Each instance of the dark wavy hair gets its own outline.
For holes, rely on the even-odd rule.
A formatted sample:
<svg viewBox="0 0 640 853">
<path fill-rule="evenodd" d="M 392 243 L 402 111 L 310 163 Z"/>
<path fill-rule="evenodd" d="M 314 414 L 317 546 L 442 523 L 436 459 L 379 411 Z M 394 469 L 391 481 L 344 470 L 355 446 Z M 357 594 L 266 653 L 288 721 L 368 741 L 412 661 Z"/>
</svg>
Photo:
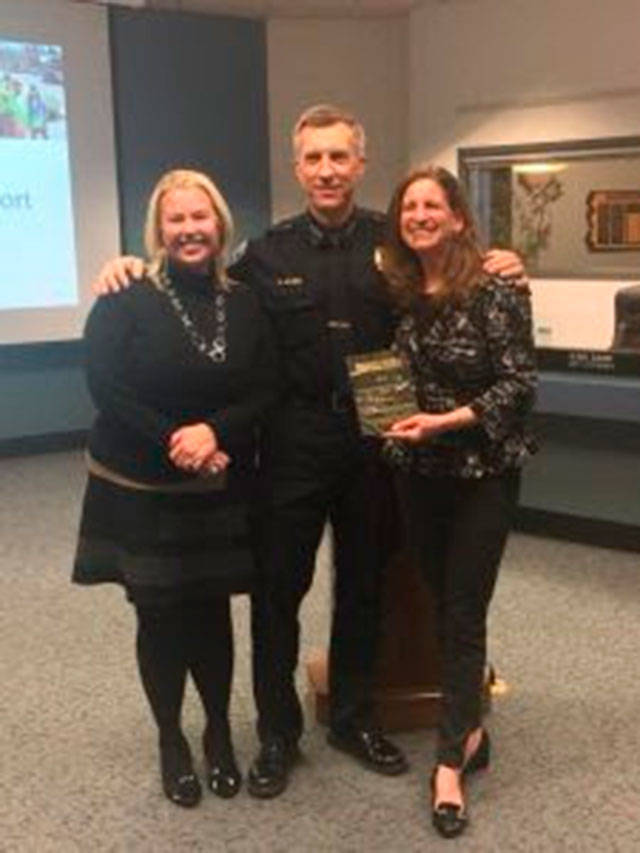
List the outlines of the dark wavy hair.
<svg viewBox="0 0 640 853">
<path fill-rule="evenodd" d="M 433 296 L 436 301 L 448 301 L 461 302 L 482 277 L 482 251 L 470 209 L 459 182 L 447 169 L 433 165 L 427 165 L 410 172 L 395 188 L 388 208 L 386 238 L 377 255 L 378 266 L 386 278 L 393 298 L 403 308 L 410 307 L 423 291 L 424 272 L 417 254 L 404 243 L 400 231 L 400 221 L 403 199 L 408 188 L 418 180 L 429 179 L 438 184 L 444 192 L 451 210 L 463 220 L 463 227 L 460 233 L 451 236 L 447 246 L 444 267 L 445 287 Z"/>
</svg>

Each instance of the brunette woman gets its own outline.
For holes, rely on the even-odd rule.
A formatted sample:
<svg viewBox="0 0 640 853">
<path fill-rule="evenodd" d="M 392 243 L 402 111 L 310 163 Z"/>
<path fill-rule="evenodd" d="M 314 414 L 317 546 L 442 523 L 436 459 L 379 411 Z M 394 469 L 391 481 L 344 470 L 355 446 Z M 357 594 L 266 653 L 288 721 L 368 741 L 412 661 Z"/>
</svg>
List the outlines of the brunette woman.
<svg viewBox="0 0 640 853">
<path fill-rule="evenodd" d="M 405 312 L 396 336 L 397 346 L 408 362 L 415 381 L 418 412 L 392 425 L 389 455 L 404 471 L 402 480 L 411 538 L 435 597 L 442 668 L 443 711 L 439 727 L 436 761 L 431 778 L 433 825 L 442 836 L 453 837 L 464 831 L 468 819 L 463 786 L 464 776 L 489 764 L 489 735 L 480 722 L 486 650 L 486 620 L 500 561 L 517 502 L 521 465 L 535 449 L 528 422 L 534 399 L 536 375 L 528 290 L 519 283 L 497 282 L 482 272 L 482 255 L 471 216 L 457 180 L 445 169 L 431 166 L 411 173 L 395 190 L 389 209 L 389 239 L 381 254 L 382 266 L 399 305 Z"/>
</svg>

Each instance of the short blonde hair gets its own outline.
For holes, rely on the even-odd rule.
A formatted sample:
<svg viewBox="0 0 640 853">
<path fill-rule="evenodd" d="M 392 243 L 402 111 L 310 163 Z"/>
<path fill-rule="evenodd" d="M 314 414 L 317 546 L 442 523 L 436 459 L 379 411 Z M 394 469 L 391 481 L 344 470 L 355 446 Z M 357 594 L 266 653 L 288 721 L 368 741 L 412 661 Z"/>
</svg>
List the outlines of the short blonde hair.
<svg viewBox="0 0 640 853">
<path fill-rule="evenodd" d="M 166 259 L 166 250 L 163 244 L 160 225 L 160 210 L 163 197 L 167 192 L 178 189 L 199 189 L 206 193 L 219 220 L 220 226 L 220 251 L 215 260 L 215 268 L 217 279 L 224 284 L 229 283 L 226 270 L 229 253 L 234 240 L 234 224 L 230 210 L 223 196 L 214 183 L 206 174 L 197 171 L 184 169 L 175 169 L 165 173 L 156 184 L 152 192 L 148 203 L 144 231 L 144 240 L 149 262 L 149 275 L 155 280 Z"/>
<path fill-rule="evenodd" d="M 299 138 L 302 131 L 305 127 L 318 128 L 328 127 L 340 123 L 347 125 L 352 130 L 357 156 L 364 158 L 366 147 L 366 135 L 363 125 L 354 115 L 339 107 L 329 104 L 318 104 L 306 109 L 299 117 L 294 126 L 292 134 L 292 141 L 294 156 L 297 160 L 299 145 Z"/>
</svg>

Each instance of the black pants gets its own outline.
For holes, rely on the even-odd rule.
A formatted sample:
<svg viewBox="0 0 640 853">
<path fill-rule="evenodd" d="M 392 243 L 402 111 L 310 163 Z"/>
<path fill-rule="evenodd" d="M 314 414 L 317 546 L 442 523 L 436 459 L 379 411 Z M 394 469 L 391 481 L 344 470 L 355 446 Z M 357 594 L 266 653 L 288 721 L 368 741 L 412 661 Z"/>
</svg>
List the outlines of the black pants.
<svg viewBox="0 0 640 853">
<path fill-rule="evenodd" d="M 256 549 L 262 583 L 253 598 L 254 691 L 258 712 L 258 733 L 262 740 L 277 736 L 295 743 L 303 729 L 303 714 L 294 681 L 299 651 L 299 607 L 312 582 L 316 553 L 327 519 L 331 522 L 334 535 L 334 585 L 329 657 L 330 725 L 336 732 L 370 723 L 372 709 L 371 692 L 379 622 L 380 581 L 385 552 L 381 525 L 372 525 L 370 514 L 381 489 L 382 464 L 376 447 L 357 440 L 341 452 L 326 457 L 316 471 L 287 469 L 271 482 L 271 496 L 259 524 Z"/>
<path fill-rule="evenodd" d="M 484 669 L 486 658 L 486 618 L 507 536 L 517 502 L 520 479 L 519 472 L 511 471 L 503 475 L 473 480 L 443 477 L 431 478 L 415 474 L 403 476 L 401 480 L 402 502 L 408 523 L 409 541 L 419 560 L 434 596 L 441 661 L 442 685 L 444 706 L 439 727 L 437 762 L 454 767 L 462 766 L 465 742 L 469 733 L 480 725 Z"/>
</svg>

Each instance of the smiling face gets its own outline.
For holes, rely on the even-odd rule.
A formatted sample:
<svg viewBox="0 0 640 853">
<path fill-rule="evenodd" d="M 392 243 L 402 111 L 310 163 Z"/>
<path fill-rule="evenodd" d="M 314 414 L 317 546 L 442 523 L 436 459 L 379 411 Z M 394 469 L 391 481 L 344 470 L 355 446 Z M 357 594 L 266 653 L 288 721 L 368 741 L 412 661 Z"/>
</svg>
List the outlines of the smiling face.
<svg viewBox="0 0 640 853">
<path fill-rule="evenodd" d="M 453 211 L 444 190 L 436 180 L 424 177 L 416 180 L 407 186 L 401 201 L 399 215 L 399 227 L 400 237 L 407 247 L 424 257 L 441 253 L 451 237 L 462 232 L 465 225 L 463 216 Z"/>
<path fill-rule="evenodd" d="M 210 271 L 213 260 L 220 251 L 221 243 L 221 228 L 220 221 L 209 196 L 204 190 L 198 187 L 172 189 L 165 192 L 161 199 L 159 210 L 159 226 L 161 241 L 171 261 L 194 272 L 203 273 Z"/>
<path fill-rule="evenodd" d="M 320 222 L 330 225 L 339 225 L 348 218 L 353 206 L 353 195 L 357 183 L 364 173 L 365 159 L 359 152 L 353 129 L 342 121 L 323 127 L 304 126 L 295 140 L 296 151 L 295 174 L 307 197 L 310 210 Z"/>
</svg>

